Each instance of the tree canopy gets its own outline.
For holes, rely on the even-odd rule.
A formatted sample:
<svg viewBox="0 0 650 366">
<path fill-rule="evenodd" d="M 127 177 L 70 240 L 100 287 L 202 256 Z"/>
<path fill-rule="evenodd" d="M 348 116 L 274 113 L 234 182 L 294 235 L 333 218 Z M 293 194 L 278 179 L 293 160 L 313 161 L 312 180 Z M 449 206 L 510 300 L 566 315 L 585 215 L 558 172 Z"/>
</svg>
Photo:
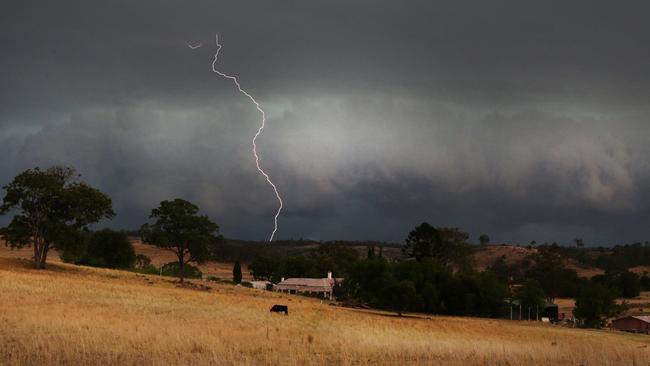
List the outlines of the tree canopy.
<svg viewBox="0 0 650 366">
<path fill-rule="evenodd" d="M 620 305 L 616 303 L 616 291 L 604 285 L 596 283 L 591 283 L 582 288 L 575 300 L 575 306 L 573 313 L 575 317 L 582 320 L 585 326 L 592 327 L 600 327 L 605 323 L 606 319 L 620 315 L 625 309 L 625 305 Z"/>
<path fill-rule="evenodd" d="M 445 255 L 446 248 L 443 248 L 443 244 L 439 232 L 432 226 L 425 221 L 410 232 L 406 240 L 406 244 L 402 251 L 409 256 L 414 258 L 419 261 L 426 257 L 440 257 Z"/>
<path fill-rule="evenodd" d="M 280 278 L 282 275 L 282 261 L 276 257 L 268 256 L 260 256 L 255 258 L 248 267 L 252 276 L 256 280 L 265 280 L 275 282 L 279 282 Z"/>
<path fill-rule="evenodd" d="M 209 246 L 217 242 L 219 235 L 219 227 L 206 216 L 197 214 L 199 210 L 197 206 L 183 199 L 175 199 L 171 201 L 162 201 L 159 207 L 152 210 L 150 217 L 154 222 L 142 225 L 140 232 L 143 242 L 156 246 L 174 253 L 178 259 L 179 276 L 182 283 L 184 279 L 184 266 L 190 262 L 201 262 L 207 259 L 209 255 Z"/>
<path fill-rule="evenodd" d="M 456 228 L 435 228 L 428 223 L 424 222 L 411 231 L 407 237 L 403 252 L 407 255 L 421 261 L 425 258 L 432 258 L 446 265 L 454 263 L 462 267 L 466 265 L 465 261 L 469 259 L 467 241 L 470 235 Z"/>
<path fill-rule="evenodd" d="M 479 236 L 479 241 L 481 245 L 487 245 L 490 241 L 490 239 L 488 235 L 487 234 L 483 234 Z"/>
<path fill-rule="evenodd" d="M 539 283 L 533 279 L 526 279 L 521 287 L 517 288 L 515 292 L 515 298 L 520 301 L 521 306 L 525 309 L 533 309 L 535 310 L 544 309 L 545 301 L 545 294 Z"/>
<path fill-rule="evenodd" d="M 2 188 L 7 191 L 0 206 L 0 214 L 15 213 L 9 225 L 0 229 L 0 233 L 11 247 L 20 247 L 32 245 L 34 253 L 34 264 L 36 268 L 44 268 L 49 250 L 55 248 L 59 249 L 70 248 L 79 245 L 80 232 L 87 230 L 88 226 L 105 218 L 114 217 L 111 198 L 85 183 L 77 180 L 79 177 L 74 168 L 56 166 L 43 170 L 37 168 L 26 170 L 15 177 L 12 182 Z"/>
<path fill-rule="evenodd" d="M 568 297 L 574 297 L 578 292 L 579 288 L 583 285 L 586 280 L 579 278 L 575 270 L 566 267 L 564 263 L 564 257 L 562 253 L 562 248 L 555 244 L 550 245 L 543 245 L 538 248 L 538 253 L 532 257 L 534 264 L 526 273 L 526 277 L 532 279 L 536 280 L 544 291 L 548 299 L 552 302 L 557 296 Z"/>
<path fill-rule="evenodd" d="M 136 254 L 133 246 L 124 232 L 116 231 L 108 229 L 104 229 L 92 233 L 89 237 L 87 246 L 84 254 L 77 263 L 87 265 L 98 267 L 129 269 L 134 266 L 136 258 Z"/>
</svg>

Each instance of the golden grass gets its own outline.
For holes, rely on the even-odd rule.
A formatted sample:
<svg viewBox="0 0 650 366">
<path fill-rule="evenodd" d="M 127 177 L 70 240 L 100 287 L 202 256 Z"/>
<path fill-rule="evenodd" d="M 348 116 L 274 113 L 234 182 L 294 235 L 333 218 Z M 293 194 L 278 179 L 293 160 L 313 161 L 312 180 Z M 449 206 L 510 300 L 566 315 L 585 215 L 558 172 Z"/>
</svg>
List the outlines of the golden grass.
<svg viewBox="0 0 650 366">
<path fill-rule="evenodd" d="M 213 289 L 207 292 L 180 288 L 168 280 L 125 272 L 57 264 L 46 270 L 31 269 L 28 261 L 0 256 L 0 365 L 118 365 L 127 364 L 150 365 L 327 365 L 331 364 L 378 365 L 425 364 L 462 365 L 650 365 L 650 340 L 647 336 L 605 331 L 592 331 L 561 328 L 545 324 L 454 317 L 395 317 L 385 313 L 358 311 L 334 307 L 315 299 L 284 295 L 231 286 L 209 284 Z M 290 316 L 269 313 L 269 308 L 276 303 L 289 304 Z"/>
<path fill-rule="evenodd" d="M 556 298 L 555 300 L 554 298 L 554 303 L 558 305 L 558 313 L 560 314 L 564 314 L 566 318 L 571 318 L 573 313 L 573 309 L 575 308 L 575 300 L 571 298 Z"/>
<path fill-rule="evenodd" d="M 129 238 L 134 247 L 136 254 L 142 254 L 148 256 L 151 260 L 153 265 L 159 267 L 164 264 L 177 261 L 177 259 L 173 253 L 156 247 L 151 245 L 144 244 L 136 237 Z M 224 279 L 232 279 L 232 272 L 234 263 L 223 262 L 208 261 L 200 264 L 192 263 L 200 269 L 205 277 L 210 276 L 215 276 Z M 3 240 L 0 240 L 0 256 L 5 257 L 29 259 L 34 255 L 31 247 L 25 247 L 18 249 L 12 249 L 6 246 Z M 48 256 L 48 263 L 61 264 L 60 254 L 55 250 L 50 250 Z M 251 280 L 252 278 L 248 269 L 248 263 L 242 263 L 243 280 Z"/>
<path fill-rule="evenodd" d="M 170 262 L 176 262 L 177 258 L 172 252 L 161 249 L 151 245 L 143 244 L 139 239 L 131 237 L 130 240 L 134 247 L 136 253 L 145 255 L 151 258 L 152 264 L 159 267 L 160 266 Z M 200 269 L 205 277 L 210 276 L 215 276 L 224 279 L 232 279 L 234 263 L 224 262 L 207 261 L 201 264 L 191 263 Z M 248 263 L 241 263 L 242 273 L 244 280 L 253 280 L 248 269 Z"/>
</svg>

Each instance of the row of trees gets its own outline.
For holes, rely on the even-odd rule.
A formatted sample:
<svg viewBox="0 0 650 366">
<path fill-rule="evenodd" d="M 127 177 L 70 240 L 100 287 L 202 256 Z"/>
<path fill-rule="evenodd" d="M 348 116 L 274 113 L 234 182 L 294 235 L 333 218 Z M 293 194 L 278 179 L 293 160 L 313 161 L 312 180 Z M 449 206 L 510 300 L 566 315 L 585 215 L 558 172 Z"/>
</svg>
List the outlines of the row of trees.
<svg viewBox="0 0 650 366">
<path fill-rule="evenodd" d="M 372 307 L 393 310 L 397 312 L 412 311 L 440 314 L 503 317 L 510 311 L 510 304 L 515 301 L 524 309 L 543 310 L 546 301 L 559 296 L 575 298 L 577 306 L 575 316 L 584 320 L 585 325 L 598 326 L 605 319 L 619 313 L 623 309 L 615 301 L 618 296 L 637 296 L 639 279 L 629 272 L 597 276 L 592 280 L 580 278 L 574 270 L 565 268 L 561 248 L 554 245 L 542 245 L 536 254 L 519 263 L 510 265 L 501 257 L 487 271 L 477 272 L 471 262 L 472 247 L 466 243 L 468 235 L 457 229 L 439 228 L 423 223 L 410 232 L 403 250 L 407 259 L 389 260 L 378 254 L 370 247 L 364 259 L 358 252 L 346 246 L 322 245 L 310 254 L 284 257 L 260 256 L 251 263 L 250 270 L 255 278 L 278 282 L 281 277 L 321 277 L 331 269 L 337 277 L 345 277 L 344 282 L 335 288 L 335 294 L 340 300 L 365 303 Z"/>
<path fill-rule="evenodd" d="M 576 297 L 576 316 L 584 319 L 590 324 L 597 324 L 604 318 L 621 310 L 614 300 L 617 296 L 636 296 L 643 281 L 628 271 L 610 271 L 589 281 L 578 277 L 576 272 L 563 266 L 563 248 L 553 245 L 539 247 L 538 254 L 517 265 L 508 265 L 502 257 L 485 272 L 476 272 L 471 262 L 472 246 L 468 244 L 468 234 L 455 228 L 436 228 L 423 222 L 408 234 L 403 251 L 408 260 L 390 261 L 369 248 L 366 259 L 361 259 L 354 249 L 335 243 L 320 246 L 309 254 L 281 258 L 269 256 L 256 258 L 249 267 L 255 278 L 277 282 L 282 277 L 319 277 L 328 271 L 346 279 L 335 291 L 340 298 L 362 301 L 379 308 L 391 309 L 399 312 L 408 311 L 497 317 L 507 310 L 505 300 L 514 298 L 529 307 L 540 306 L 545 298 L 552 299 L 558 296 Z M 4 188 L 6 192 L 0 210 L 0 214 L 14 213 L 11 223 L 0 230 L 8 245 L 14 247 L 33 246 L 35 267 L 44 269 L 50 249 L 61 251 L 65 260 L 82 264 L 118 268 L 131 268 L 137 259 L 126 234 L 109 230 L 90 232 L 90 225 L 115 216 L 110 197 L 80 180 L 73 168 L 55 167 L 46 170 L 30 169 L 18 175 Z M 172 252 L 178 258 L 174 270 L 182 281 L 189 269 L 189 262 L 201 262 L 214 255 L 216 244 L 222 240 L 218 226 L 206 216 L 199 214 L 198 206 L 181 199 L 160 202 L 160 206 L 152 210 L 149 222 L 141 226 L 140 234 L 144 242 Z M 232 271 L 235 282 L 241 282 L 241 267 L 238 261 Z M 634 252 L 646 256 L 645 248 L 633 247 Z M 509 289 L 514 282 L 521 285 L 513 294 Z M 490 239 L 483 235 L 480 240 L 484 245 Z"/>
<path fill-rule="evenodd" d="M 527 283 L 517 293 L 512 294 L 507 284 L 491 271 L 475 272 L 471 258 L 472 248 L 467 242 L 470 235 L 456 228 L 436 228 L 427 223 L 422 223 L 409 233 L 402 252 L 411 260 L 391 261 L 380 258 L 371 258 L 361 261 L 354 266 L 339 290 L 342 297 L 357 299 L 375 307 L 393 310 L 399 313 L 406 311 L 414 311 L 441 314 L 501 317 L 509 310 L 507 299 L 515 297 L 526 303 L 543 304 L 544 295 L 536 282 Z"/>
<path fill-rule="evenodd" d="M 449 230 L 432 228 L 426 224 L 422 224 L 409 234 L 406 251 L 415 260 L 392 263 L 384 261 L 367 261 L 356 266 L 349 279 L 344 282 L 343 295 L 356 297 L 374 306 L 394 310 L 399 312 L 407 310 L 444 314 L 498 317 L 504 315 L 513 299 L 518 301 L 524 309 L 543 309 L 545 302 L 559 296 L 576 298 L 574 316 L 582 321 L 585 326 L 596 327 L 602 326 L 607 319 L 619 315 L 626 309 L 626 305 L 617 302 L 617 298 L 638 296 L 644 279 L 629 271 L 608 272 L 604 275 L 596 276 L 591 279 L 580 278 L 574 270 L 565 268 L 560 248 L 553 245 L 540 247 L 538 253 L 519 264 L 507 265 L 504 258 L 499 258 L 488 270 L 478 273 L 469 266 L 462 266 L 468 262 L 459 257 L 457 253 L 467 253 L 462 241 L 452 242 L 441 240 Z M 414 246 L 427 249 L 424 256 L 421 250 L 412 250 Z M 465 235 L 454 234 L 450 236 L 464 239 Z"/>
<path fill-rule="evenodd" d="M 341 297 L 358 299 L 374 307 L 393 310 L 401 314 L 404 311 L 414 311 L 441 314 L 466 315 L 493 317 L 501 316 L 506 310 L 506 300 L 509 295 L 507 287 L 503 284 L 490 272 L 453 272 L 451 268 L 431 258 L 415 261 L 390 262 L 378 258 L 361 261 L 355 266 L 339 291 Z"/>
<path fill-rule="evenodd" d="M 314 278 L 323 277 L 326 273 L 330 271 L 341 277 L 347 277 L 351 270 L 357 263 L 360 257 L 358 252 L 354 249 L 344 245 L 335 243 L 321 244 L 314 250 L 302 255 L 292 255 L 284 257 L 280 256 L 259 256 L 250 263 L 249 269 L 253 278 L 260 280 L 265 280 L 278 283 L 282 277 L 299 277 Z"/>
<path fill-rule="evenodd" d="M 335 287 L 335 294 L 340 300 L 365 303 L 373 307 L 393 310 L 397 312 L 414 311 L 441 314 L 504 317 L 509 311 L 512 303 L 520 304 L 529 313 L 543 310 L 546 303 L 559 296 L 576 298 L 574 316 L 587 326 L 596 327 L 603 325 L 604 321 L 623 312 L 627 306 L 616 301 L 621 297 L 629 298 L 638 296 L 645 283 L 650 284 L 650 279 L 628 271 L 608 272 L 589 279 L 579 277 L 575 271 L 564 266 L 563 248 L 556 245 L 541 245 L 537 253 L 519 263 L 508 265 L 503 256 L 484 272 L 476 272 L 469 259 L 471 251 L 463 240 L 468 236 L 456 229 L 435 228 L 425 222 L 410 233 L 404 251 L 410 260 L 388 260 L 369 246 L 366 258 L 361 258 L 356 250 L 342 245 L 322 245 L 312 253 L 285 257 L 259 256 L 249 266 L 254 277 L 277 282 L 283 277 L 320 277 L 333 268 L 337 277 L 344 277 L 345 281 Z"/>
</svg>

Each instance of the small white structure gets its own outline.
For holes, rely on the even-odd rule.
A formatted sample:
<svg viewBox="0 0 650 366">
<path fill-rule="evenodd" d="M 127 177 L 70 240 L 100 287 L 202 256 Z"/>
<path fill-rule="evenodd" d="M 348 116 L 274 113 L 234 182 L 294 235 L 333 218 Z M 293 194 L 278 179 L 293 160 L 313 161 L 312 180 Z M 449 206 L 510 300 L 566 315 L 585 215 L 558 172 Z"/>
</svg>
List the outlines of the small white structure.
<svg viewBox="0 0 650 366">
<path fill-rule="evenodd" d="M 317 294 L 321 294 L 325 298 L 332 299 L 334 285 L 344 279 L 340 278 L 332 279 L 332 273 L 328 272 L 327 278 L 292 278 L 282 279 L 282 281 L 276 285 L 274 289 L 275 291 L 286 292 L 292 294 L 300 293 Z"/>
<path fill-rule="evenodd" d="M 272 282 L 268 281 L 250 281 L 254 289 L 266 290 L 267 289 L 269 285 L 274 286 Z"/>
</svg>

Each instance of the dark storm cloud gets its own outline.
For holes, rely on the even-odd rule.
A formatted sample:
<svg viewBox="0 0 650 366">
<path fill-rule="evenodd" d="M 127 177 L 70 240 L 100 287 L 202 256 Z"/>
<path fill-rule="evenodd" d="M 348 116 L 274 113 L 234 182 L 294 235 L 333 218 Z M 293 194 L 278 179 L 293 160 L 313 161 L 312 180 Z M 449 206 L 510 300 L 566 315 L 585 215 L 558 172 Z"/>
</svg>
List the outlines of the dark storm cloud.
<svg viewBox="0 0 650 366">
<path fill-rule="evenodd" d="M 260 120 L 254 109 L 229 84 L 209 71 L 214 53 L 214 32 L 219 32 L 224 45 L 218 67 L 237 76 L 267 110 L 269 127 L 259 141 L 263 162 L 284 195 L 286 208 L 280 223 L 280 237 L 297 237 L 402 240 L 409 228 L 424 219 L 440 226 L 462 226 L 475 236 L 486 231 L 496 241 L 569 241 L 577 236 L 596 244 L 647 239 L 650 206 L 649 145 L 650 26 L 644 18 L 650 7 L 643 2 L 629 2 L 622 6 L 602 1 L 540 2 L 502 1 L 390 2 L 378 1 L 330 2 L 240 1 L 233 3 L 153 1 L 95 3 L 71 2 L 9 3 L 0 16 L 0 126 L 1 180 L 6 182 L 20 170 L 39 165 L 70 164 L 80 169 L 86 179 L 112 195 L 118 215 L 111 226 L 139 227 L 157 201 L 178 196 L 195 201 L 220 224 L 226 235 L 258 239 L 268 235 L 275 206 L 272 191 L 257 174 L 250 153 L 250 139 Z M 185 40 L 204 43 L 197 51 L 185 47 Z"/>
</svg>

